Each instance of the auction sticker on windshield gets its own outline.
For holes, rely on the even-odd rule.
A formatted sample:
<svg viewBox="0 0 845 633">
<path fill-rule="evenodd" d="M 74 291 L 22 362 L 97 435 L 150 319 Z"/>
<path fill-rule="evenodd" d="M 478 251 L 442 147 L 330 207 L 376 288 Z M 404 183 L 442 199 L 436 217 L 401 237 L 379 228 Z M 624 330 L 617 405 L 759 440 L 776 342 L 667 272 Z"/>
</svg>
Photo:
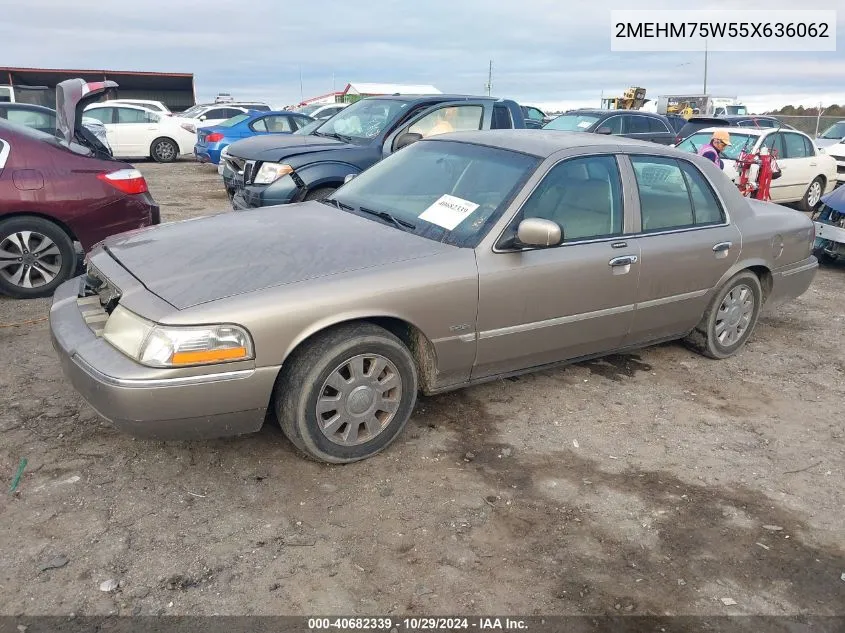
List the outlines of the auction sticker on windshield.
<svg viewBox="0 0 845 633">
<path fill-rule="evenodd" d="M 444 194 L 436 201 L 419 215 L 418 217 L 423 220 L 442 227 L 448 230 L 452 230 L 456 227 L 479 207 L 479 204 L 446 194 Z"/>
</svg>

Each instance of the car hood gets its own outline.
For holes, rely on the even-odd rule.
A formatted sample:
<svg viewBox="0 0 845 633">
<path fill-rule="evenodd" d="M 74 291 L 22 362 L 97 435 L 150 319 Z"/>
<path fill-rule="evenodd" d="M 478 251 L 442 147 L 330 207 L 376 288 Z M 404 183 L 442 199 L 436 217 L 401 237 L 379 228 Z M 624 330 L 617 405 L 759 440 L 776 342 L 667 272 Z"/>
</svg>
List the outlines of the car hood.
<svg viewBox="0 0 845 633">
<path fill-rule="evenodd" d="M 275 286 L 290 284 L 353 271 L 386 266 L 396 262 L 427 257 L 451 251 L 456 247 L 435 242 L 318 202 L 310 202 L 235 212 L 165 224 L 108 238 L 102 244 L 110 254 L 148 289 L 178 309 Z"/>
<path fill-rule="evenodd" d="M 302 154 L 323 151 L 360 148 L 360 146 L 344 143 L 336 139 L 312 135 L 277 135 L 262 135 L 241 140 L 229 146 L 229 154 L 242 159 L 260 161 L 277 161 L 285 158 Z"/>
</svg>

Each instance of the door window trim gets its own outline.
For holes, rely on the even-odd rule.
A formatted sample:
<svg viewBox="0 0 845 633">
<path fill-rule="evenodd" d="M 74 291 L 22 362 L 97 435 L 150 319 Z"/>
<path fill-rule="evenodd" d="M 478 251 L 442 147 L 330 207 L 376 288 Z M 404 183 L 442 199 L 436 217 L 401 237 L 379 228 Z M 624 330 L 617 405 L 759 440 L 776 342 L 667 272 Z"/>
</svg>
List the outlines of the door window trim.
<svg viewBox="0 0 845 633">
<path fill-rule="evenodd" d="M 551 250 L 573 246 L 605 242 L 622 241 L 633 234 L 628 233 L 629 225 L 628 201 L 626 203 L 626 190 L 624 170 L 620 159 L 622 155 L 610 152 L 602 152 L 600 153 L 586 153 L 567 156 L 556 161 L 544 172 L 506 223 L 492 244 L 492 252 L 499 254 L 504 254 L 518 252 L 527 252 L 541 250 Z M 523 211 L 525 206 L 548 176 L 556 167 L 567 161 L 603 156 L 608 156 L 616 160 L 619 177 L 623 219 L 622 232 L 616 235 L 597 237 L 568 242 L 563 241 L 559 245 L 544 247 L 530 247 L 503 249 L 498 246 L 502 239 Z"/>
<path fill-rule="evenodd" d="M 701 230 L 705 230 L 729 227 L 732 223 L 729 208 L 721 194 L 703 171 L 696 166 L 694 162 L 683 157 L 669 156 L 663 156 L 656 154 L 647 154 L 636 152 L 620 154 L 617 156 L 626 162 L 631 172 L 636 193 L 634 201 L 639 232 L 631 233 L 624 236 L 642 238 Z M 633 155 L 648 158 L 667 158 L 686 163 L 690 167 L 697 170 L 712 191 L 722 209 L 725 220 L 721 223 L 715 223 L 680 227 L 656 231 L 642 231 L 642 212 L 639 195 L 639 187 L 635 177 L 633 165 L 630 159 Z"/>
<path fill-rule="evenodd" d="M 2 138 L 0 138 L 0 170 L 4 169 L 9 157 L 11 150 L 11 146 L 9 142 Z"/>
</svg>

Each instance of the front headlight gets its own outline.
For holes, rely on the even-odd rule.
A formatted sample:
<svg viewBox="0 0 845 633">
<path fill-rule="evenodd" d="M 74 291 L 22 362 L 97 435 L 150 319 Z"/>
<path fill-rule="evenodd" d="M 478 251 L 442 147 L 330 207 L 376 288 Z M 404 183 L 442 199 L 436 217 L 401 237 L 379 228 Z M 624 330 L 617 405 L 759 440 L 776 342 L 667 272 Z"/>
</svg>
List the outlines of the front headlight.
<svg viewBox="0 0 845 633">
<path fill-rule="evenodd" d="M 254 355 L 253 343 L 247 331 L 242 327 L 231 324 L 220 324 L 197 326 L 171 326 L 156 324 L 141 317 L 118 305 L 109 317 L 104 328 L 103 337 L 117 349 L 142 364 L 152 367 L 178 367 L 210 364 L 253 359 Z"/>
<path fill-rule="evenodd" d="M 253 184 L 270 184 L 285 175 L 293 173 L 293 169 L 290 165 L 270 162 L 266 162 L 261 165 L 253 180 Z"/>
</svg>

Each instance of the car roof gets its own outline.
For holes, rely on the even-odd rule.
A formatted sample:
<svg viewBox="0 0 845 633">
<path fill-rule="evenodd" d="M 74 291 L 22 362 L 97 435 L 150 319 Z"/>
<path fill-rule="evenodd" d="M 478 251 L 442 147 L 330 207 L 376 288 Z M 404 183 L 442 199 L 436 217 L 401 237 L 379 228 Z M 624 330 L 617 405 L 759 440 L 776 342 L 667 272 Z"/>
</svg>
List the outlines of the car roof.
<svg viewBox="0 0 845 633">
<path fill-rule="evenodd" d="M 502 130 L 478 130 L 446 133 L 427 138 L 424 142 L 435 141 L 447 141 L 451 140 L 504 149 L 533 155 L 544 158 L 564 149 L 592 146 L 613 148 L 621 146 L 631 149 L 640 148 L 649 152 L 666 147 L 657 144 L 615 135 L 604 135 L 580 132 L 559 131 L 540 129 L 504 129 Z"/>
<path fill-rule="evenodd" d="M 2 102 L 0 106 L 7 108 L 47 113 L 55 114 L 55 110 L 48 107 L 35 104 L 20 103 L 16 102 L 12 103 L 8 102 Z"/>
<path fill-rule="evenodd" d="M 697 134 L 714 132 L 718 130 L 723 130 L 731 134 L 743 134 L 756 135 L 760 136 L 772 132 L 776 132 L 779 128 L 766 128 L 740 127 L 738 130 L 736 126 L 731 127 L 717 126 L 710 126 L 698 130 L 692 133 Z"/>
<path fill-rule="evenodd" d="M 450 101 L 475 100 L 492 101 L 490 102 L 504 101 L 504 99 L 490 96 L 480 96 L 461 94 L 435 94 L 429 95 L 409 94 L 405 95 L 401 94 L 392 94 L 390 95 L 382 95 L 366 97 L 365 100 L 400 100 L 422 102 L 437 102 Z"/>
<path fill-rule="evenodd" d="M 157 114 L 161 113 L 136 104 L 126 103 L 115 103 L 108 101 L 104 102 L 97 102 L 86 106 L 85 110 L 107 107 L 114 107 L 118 106 L 122 108 L 132 109 L 147 112 L 151 112 Z"/>
<path fill-rule="evenodd" d="M 578 108 L 580 109 L 567 110 L 564 114 L 578 113 L 593 114 L 597 115 L 608 114 L 616 115 L 617 114 L 634 114 L 652 117 L 660 118 L 663 116 L 655 113 L 628 109 L 613 109 L 591 108 Z"/>
</svg>

